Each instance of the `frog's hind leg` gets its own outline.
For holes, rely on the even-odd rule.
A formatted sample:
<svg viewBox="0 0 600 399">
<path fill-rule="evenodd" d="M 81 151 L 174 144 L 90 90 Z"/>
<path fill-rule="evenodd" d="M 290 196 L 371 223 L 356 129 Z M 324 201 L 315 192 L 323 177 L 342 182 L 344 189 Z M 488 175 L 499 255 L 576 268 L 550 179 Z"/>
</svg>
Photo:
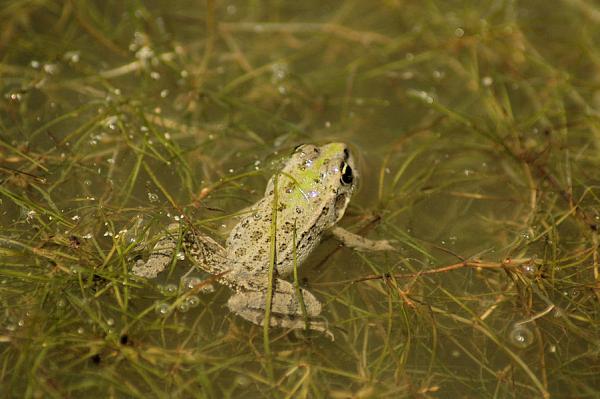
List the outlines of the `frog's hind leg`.
<svg viewBox="0 0 600 399">
<path fill-rule="evenodd" d="M 163 237 L 155 244 L 149 257 L 146 262 L 138 261 L 133 268 L 133 274 L 140 277 L 151 278 L 156 278 L 158 274 L 168 267 L 172 260 L 176 249 L 180 240 L 180 226 L 177 224 L 172 224 L 168 226 Z"/>
<path fill-rule="evenodd" d="M 296 290 L 292 284 L 282 279 L 276 279 L 271 303 L 270 326 L 294 329 L 309 329 L 324 333 L 333 340 L 333 334 L 328 330 L 326 322 L 321 319 L 315 319 L 321 312 L 321 304 L 313 294 L 306 290 L 301 289 L 302 300 L 298 298 Z M 230 297 L 227 304 L 230 310 L 247 320 L 258 325 L 263 325 L 265 316 L 266 296 L 266 288 L 254 291 L 240 291 Z M 304 303 L 304 311 L 302 305 Z"/>
</svg>

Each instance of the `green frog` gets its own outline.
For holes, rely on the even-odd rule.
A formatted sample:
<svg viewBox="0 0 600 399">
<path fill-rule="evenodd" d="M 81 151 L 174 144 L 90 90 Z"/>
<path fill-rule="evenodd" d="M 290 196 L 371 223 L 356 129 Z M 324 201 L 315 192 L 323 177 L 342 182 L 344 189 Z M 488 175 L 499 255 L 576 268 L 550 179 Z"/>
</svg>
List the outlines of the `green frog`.
<svg viewBox="0 0 600 399">
<path fill-rule="evenodd" d="M 346 143 L 330 143 L 321 146 L 306 144 L 296 148 L 281 170 L 269 180 L 263 197 L 250 207 L 247 213 L 231 231 L 224 246 L 195 229 L 175 224 L 167 228 L 168 233 L 155 245 L 148 260 L 137 264 L 132 271 L 140 277 L 153 278 L 170 264 L 179 243 L 187 255 L 197 267 L 215 276 L 217 281 L 231 288 L 234 292 L 227 302 L 228 308 L 236 314 L 258 325 L 263 325 L 268 293 L 270 266 L 273 270 L 269 325 L 287 328 L 307 328 L 331 335 L 324 320 L 320 318 L 321 304 L 312 293 L 285 280 L 307 257 L 319 243 L 324 233 L 329 232 L 343 244 L 358 250 L 394 250 L 387 240 L 371 241 L 335 225 L 342 217 L 357 186 L 359 177 L 355 161 Z"/>
</svg>

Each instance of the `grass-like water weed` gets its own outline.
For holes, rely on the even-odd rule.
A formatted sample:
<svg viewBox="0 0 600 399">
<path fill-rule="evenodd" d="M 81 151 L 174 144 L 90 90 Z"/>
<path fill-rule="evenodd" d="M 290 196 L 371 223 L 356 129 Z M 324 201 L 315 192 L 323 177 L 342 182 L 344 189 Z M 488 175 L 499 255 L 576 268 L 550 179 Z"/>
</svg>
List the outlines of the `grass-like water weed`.
<svg viewBox="0 0 600 399">
<path fill-rule="evenodd" d="M 341 1 L 337 2 L 231 1 L 143 1 L 40 0 L 3 2 L 0 11 L 0 395 L 4 397 L 382 397 L 598 397 L 600 393 L 600 253 L 599 249 L 600 113 L 600 7 L 582 0 L 542 1 Z M 318 295 L 335 341 L 312 331 L 264 330 L 227 312 L 228 288 L 205 292 L 214 275 L 187 285 L 178 279 L 191 267 L 181 252 L 157 281 L 133 277 L 130 269 L 171 222 L 181 222 L 221 239 L 249 204 L 260 198 L 266 182 L 296 144 L 347 141 L 361 159 L 360 188 L 342 222 L 347 228 L 368 236 L 394 240 L 395 253 L 356 253 L 327 239 L 299 270 L 298 283 Z"/>
</svg>

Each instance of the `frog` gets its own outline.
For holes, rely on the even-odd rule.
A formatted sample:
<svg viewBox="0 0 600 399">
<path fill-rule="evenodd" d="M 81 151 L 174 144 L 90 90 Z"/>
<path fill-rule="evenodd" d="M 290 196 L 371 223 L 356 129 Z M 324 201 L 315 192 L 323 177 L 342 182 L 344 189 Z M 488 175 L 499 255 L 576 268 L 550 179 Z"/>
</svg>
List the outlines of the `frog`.
<svg viewBox="0 0 600 399">
<path fill-rule="evenodd" d="M 213 276 L 214 280 L 229 287 L 233 292 L 226 304 L 231 312 L 257 325 L 264 325 L 268 298 L 270 293 L 270 310 L 267 323 L 272 327 L 315 330 L 333 336 L 321 314 L 322 304 L 312 292 L 287 280 L 317 246 L 325 234 L 329 233 L 344 245 L 360 251 L 394 251 L 389 240 L 370 240 L 336 225 L 344 215 L 353 194 L 357 189 L 360 176 L 356 162 L 347 143 L 335 142 L 321 145 L 305 144 L 296 147 L 281 169 L 269 179 L 263 197 L 249 207 L 231 231 L 224 245 L 195 228 L 172 224 L 153 248 L 147 261 L 137 263 L 132 272 L 139 277 L 154 278 L 171 263 L 176 250 L 180 247 L 195 266 Z"/>
</svg>

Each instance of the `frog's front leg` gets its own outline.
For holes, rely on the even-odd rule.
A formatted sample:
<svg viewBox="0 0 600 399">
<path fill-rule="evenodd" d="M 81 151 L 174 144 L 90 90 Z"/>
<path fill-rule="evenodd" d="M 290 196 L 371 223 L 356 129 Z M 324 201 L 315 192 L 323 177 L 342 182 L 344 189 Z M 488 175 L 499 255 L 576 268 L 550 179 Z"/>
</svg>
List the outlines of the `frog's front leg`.
<svg viewBox="0 0 600 399">
<path fill-rule="evenodd" d="M 321 304 L 313 294 L 306 290 L 300 288 L 304 307 L 304 312 L 300 300 L 297 296 L 296 289 L 290 282 L 280 279 L 276 279 L 272 297 L 270 318 L 269 322 L 270 326 L 297 329 L 309 329 L 325 333 L 333 340 L 333 334 L 328 330 L 325 320 L 314 320 L 321 312 Z M 231 311 L 245 319 L 258 325 L 263 325 L 265 314 L 267 288 L 265 287 L 258 290 L 245 290 L 237 292 L 229 298 L 227 305 Z"/>
<path fill-rule="evenodd" d="M 340 227 L 335 226 L 329 230 L 333 236 L 345 246 L 358 251 L 394 251 L 395 249 L 388 240 L 371 240 L 356 234 L 350 232 Z"/>
</svg>

